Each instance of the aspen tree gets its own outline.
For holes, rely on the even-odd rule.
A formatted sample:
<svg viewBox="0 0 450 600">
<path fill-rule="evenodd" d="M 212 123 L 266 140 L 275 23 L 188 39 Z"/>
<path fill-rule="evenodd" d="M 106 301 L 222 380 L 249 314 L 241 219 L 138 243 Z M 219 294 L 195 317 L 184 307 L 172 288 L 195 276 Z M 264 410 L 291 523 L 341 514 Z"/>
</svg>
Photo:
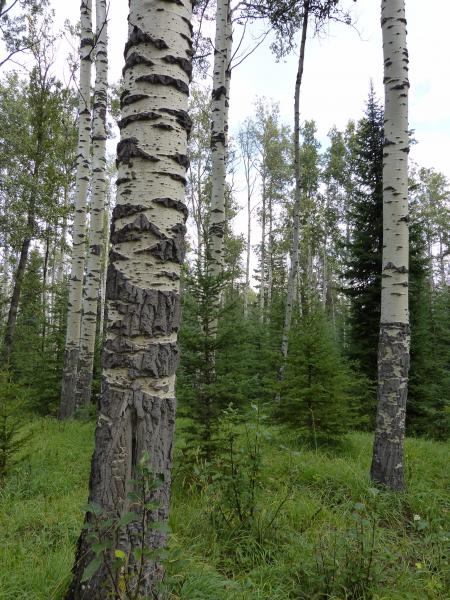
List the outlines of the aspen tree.
<svg viewBox="0 0 450 600">
<path fill-rule="evenodd" d="M 209 250 L 208 254 L 209 274 L 216 278 L 223 272 L 224 257 L 223 252 L 223 241 L 225 225 L 225 195 L 228 125 L 228 112 L 231 71 L 230 67 L 232 43 L 232 32 L 230 0 L 218 0 L 217 4 L 214 55 L 212 103 L 211 142 L 211 176 L 212 186 L 209 225 Z"/>
<path fill-rule="evenodd" d="M 191 34 L 191 0 L 130 0 L 129 35 L 125 48 L 124 91 L 121 97 L 122 117 L 119 123 L 121 138 L 117 148 L 117 204 L 112 215 L 111 242 L 107 281 L 107 337 L 103 352 L 103 381 L 90 482 L 90 501 L 101 507 L 102 515 L 115 521 L 130 512 L 130 500 L 127 494 L 133 487 L 139 461 L 148 453 L 150 469 L 160 482 L 150 494 L 147 501 L 159 507 L 151 510 L 146 521 L 140 520 L 121 526 L 114 540 L 115 550 L 123 551 L 126 561 L 121 573 L 135 597 L 161 598 L 157 586 L 165 572 L 155 555 L 140 562 L 138 555 L 141 548 L 157 551 L 166 544 L 166 535 L 163 526 L 168 517 L 175 410 L 175 373 L 178 362 L 177 334 L 180 322 L 180 273 L 184 252 L 184 239 L 187 210 L 184 203 L 187 161 L 187 134 L 191 126 L 187 110 L 192 51 Z M 114 561 L 114 550 L 105 552 L 105 559 L 88 581 L 82 582 L 83 574 L 95 555 L 85 529 L 79 540 L 72 583 L 65 600 L 103 600 L 115 588 L 108 573 L 107 560 Z M 87 522 L 92 522 L 94 516 L 88 511 Z"/>
<path fill-rule="evenodd" d="M 288 349 L 288 344 L 295 294 L 295 284 L 298 270 L 299 256 L 299 234 L 301 190 L 300 149 L 300 95 L 304 66 L 305 51 L 309 12 L 309 0 L 305 0 L 303 6 L 303 14 L 302 31 L 294 99 L 294 160 L 295 182 L 295 193 L 293 217 L 293 224 L 292 243 L 288 276 L 288 280 L 285 313 L 281 344 L 281 354 L 284 359 L 287 357 Z M 281 366 L 279 372 L 279 378 L 282 379 L 283 375 L 283 366 Z"/>
<path fill-rule="evenodd" d="M 384 131 L 383 196 L 383 240 L 381 310 L 378 364 L 378 403 L 371 475 L 373 481 L 384 485 L 392 490 L 402 490 L 404 486 L 404 460 L 403 451 L 408 381 L 410 335 L 408 299 L 409 248 L 408 211 L 408 159 L 409 145 L 408 122 L 408 56 L 406 40 L 405 0 L 381 0 L 381 21 L 383 40 L 385 100 Z"/>
<path fill-rule="evenodd" d="M 107 180 L 106 167 L 106 123 L 108 84 L 107 19 L 106 0 L 96 0 L 96 45 L 95 60 L 96 74 L 93 113 L 92 144 L 93 148 L 92 161 L 92 193 L 90 217 L 89 245 L 86 264 L 86 277 L 83 298 L 83 316 L 81 324 L 80 345 L 76 397 L 76 408 L 90 403 L 96 337 L 98 304 L 101 290 L 102 259 L 104 243 L 104 220 Z"/>
<path fill-rule="evenodd" d="M 90 175 L 90 143 L 91 121 L 91 102 L 90 98 L 92 55 L 94 41 L 92 27 L 92 0 L 82 0 L 80 9 L 81 17 L 80 62 L 78 141 L 74 221 L 73 226 L 73 241 L 69 290 L 66 340 L 60 409 L 58 414 L 62 420 L 72 416 L 75 408 L 75 399 L 80 337 L 83 283 L 86 248 L 86 211 L 87 197 Z"/>
</svg>

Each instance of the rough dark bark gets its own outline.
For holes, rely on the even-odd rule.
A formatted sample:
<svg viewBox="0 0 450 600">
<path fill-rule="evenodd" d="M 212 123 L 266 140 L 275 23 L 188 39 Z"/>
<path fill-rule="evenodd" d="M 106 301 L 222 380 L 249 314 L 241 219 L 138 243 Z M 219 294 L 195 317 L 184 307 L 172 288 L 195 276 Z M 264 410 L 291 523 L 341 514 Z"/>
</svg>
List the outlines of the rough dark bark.
<svg viewBox="0 0 450 600">
<path fill-rule="evenodd" d="M 378 405 L 374 449 L 371 470 L 371 477 L 374 482 L 384 485 L 395 492 L 404 489 L 404 457 L 403 448 L 405 432 L 405 425 L 409 363 L 409 342 L 410 332 L 408 324 L 400 323 L 382 323 L 380 329 L 380 337 L 378 361 L 379 378 L 378 383 Z"/>
</svg>

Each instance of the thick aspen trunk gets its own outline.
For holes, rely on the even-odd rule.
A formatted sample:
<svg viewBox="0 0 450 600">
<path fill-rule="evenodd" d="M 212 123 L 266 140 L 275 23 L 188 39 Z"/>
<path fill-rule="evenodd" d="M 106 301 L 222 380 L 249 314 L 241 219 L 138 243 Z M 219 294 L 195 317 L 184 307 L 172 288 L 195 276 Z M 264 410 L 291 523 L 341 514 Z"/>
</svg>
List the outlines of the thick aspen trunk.
<svg viewBox="0 0 450 600">
<path fill-rule="evenodd" d="M 184 203 L 187 160 L 187 133 L 190 128 L 187 105 L 192 53 L 190 0 L 130 0 L 129 39 L 125 48 L 124 91 L 121 97 L 122 118 L 119 123 L 121 138 L 117 148 L 118 180 L 117 204 L 113 212 L 107 285 L 108 325 L 102 360 L 103 381 L 90 483 L 90 501 L 98 504 L 107 518 L 118 519 L 131 510 L 127 491 L 133 488 L 137 465 L 146 451 L 150 456 L 150 468 L 161 483 L 150 494 L 146 501 L 159 503 L 159 508 L 151 510 L 145 523 L 141 520 L 122 526 L 113 540 L 114 547 L 124 553 L 126 561 L 121 574 L 136 597 L 156 599 L 162 597 L 156 586 L 162 579 L 164 570 L 157 557 L 145 558 L 141 565 L 137 556 L 142 544 L 146 550 L 159 550 L 167 543 L 164 530 L 154 525 L 167 522 L 170 494 L 173 430 L 175 419 L 175 373 L 178 361 L 177 333 L 180 325 L 180 273 L 184 252 L 184 239 L 187 209 Z M 79 540 L 72 584 L 65 600 L 106 600 L 114 587 L 106 566 L 114 551 L 109 552 L 96 573 L 85 583 L 81 582 L 83 572 L 93 557 L 89 535 L 84 530 Z M 133 506 L 133 511 L 142 512 L 142 506 Z M 88 512 L 87 521 L 92 522 L 92 515 Z"/>
<path fill-rule="evenodd" d="M 304 13 L 303 17 L 302 32 L 297 75 L 296 79 L 294 105 L 294 158 L 295 180 L 295 192 L 293 218 L 293 229 L 291 255 L 288 277 L 286 303 L 284 321 L 280 351 L 281 349 L 282 360 L 286 359 L 288 351 L 288 344 L 295 294 L 295 285 L 297 276 L 299 259 L 299 231 L 301 191 L 300 150 L 300 95 L 303 73 L 306 41 L 309 12 L 309 0 L 305 0 L 303 8 Z M 284 366 L 282 365 L 279 370 L 279 379 L 283 380 Z"/>
<path fill-rule="evenodd" d="M 403 451 L 408 381 L 410 337 L 408 303 L 408 259 L 409 255 L 408 226 L 408 159 L 409 145 L 408 122 L 408 55 L 406 41 L 405 0 L 381 0 L 381 21 L 383 38 L 385 99 L 383 186 L 383 241 L 381 315 L 378 366 L 378 402 L 375 437 L 371 473 L 372 480 L 394 490 L 402 490 L 404 486 L 404 460 Z"/>
<path fill-rule="evenodd" d="M 83 297 L 83 316 L 81 326 L 79 358 L 76 397 L 76 408 L 90 404 L 97 326 L 98 304 L 101 291 L 102 260 L 104 245 L 104 220 L 106 193 L 106 125 L 108 81 L 107 26 L 106 0 L 96 0 L 96 41 L 95 64 L 96 72 L 93 114 L 92 143 L 93 147 L 92 164 L 92 195 L 90 215 L 89 246 L 86 263 L 86 276 Z"/>
<path fill-rule="evenodd" d="M 223 272 L 224 261 L 223 250 L 223 241 L 225 225 L 225 194 L 228 132 L 228 110 L 231 73 L 230 66 L 232 43 L 230 0 L 217 0 L 213 79 L 212 102 L 211 145 L 211 175 L 212 185 L 208 240 L 208 255 L 207 259 L 209 273 L 216 278 Z"/>
<path fill-rule="evenodd" d="M 91 83 L 92 52 L 94 43 L 92 27 L 92 0 L 82 0 L 80 9 L 81 13 L 80 70 L 79 99 L 79 112 L 75 207 L 73 227 L 73 241 L 69 287 L 67 326 L 61 397 L 59 413 L 60 420 L 70 418 L 74 413 L 82 311 L 82 300 L 86 247 L 86 208 L 90 174 L 91 101 L 90 99 Z"/>
</svg>

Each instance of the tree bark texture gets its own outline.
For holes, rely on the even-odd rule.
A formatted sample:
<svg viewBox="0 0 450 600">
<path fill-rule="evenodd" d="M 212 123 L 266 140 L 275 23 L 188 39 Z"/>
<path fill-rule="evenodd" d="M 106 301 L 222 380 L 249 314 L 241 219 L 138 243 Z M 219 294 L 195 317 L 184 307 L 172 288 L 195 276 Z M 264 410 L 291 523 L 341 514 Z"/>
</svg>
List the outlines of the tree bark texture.
<svg viewBox="0 0 450 600">
<path fill-rule="evenodd" d="M 31 238 L 27 236 L 22 243 L 19 261 L 15 274 L 13 290 L 7 320 L 5 333 L 3 351 L 3 361 L 6 367 L 8 365 L 11 357 L 13 342 L 19 304 L 24 276 L 26 268 L 31 240 Z"/>
<path fill-rule="evenodd" d="M 222 273 L 224 264 L 223 247 L 223 241 L 225 225 L 225 195 L 228 131 L 228 119 L 229 97 L 231 74 L 230 66 L 232 45 L 232 34 L 230 0 L 218 0 L 217 3 L 213 77 L 212 103 L 211 142 L 211 172 L 212 188 L 209 220 L 208 261 L 210 275 L 217 277 Z"/>
<path fill-rule="evenodd" d="M 139 549 L 143 539 L 145 548 L 157 550 L 165 546 L 166 538 L 164 531 L 151 527 L 152 523 L 165 523 L 168 517 L 172 455 L 172 441 L 175 418 L 175 373 L 178 362 L 177 335 L 180 323 L 180 273 L 184 252 L 185 224 L 187 209 L 184 203 L 187 161 L 187 135 L 191 125 L 187 110 L 192 53 L 191 0 L 130 0 L 129 38 L 125 48 L 124 91 L 121 97 L 122 117 L 119 123 L 121 138 L 117 148 L 117 204 L 112 215 L 111 242 L 107 281 L 107 336 L 102 355 L 103 381 L 90 482 L 90 501 L 100 505 L 104 515 L 115 520 L 130 511 L 130 499 L 126 496 L 136 476 L 136 465 L 145 452 L 149 453 L 151 470 L 163 483 L 150 493 L 148 500 L 159 502 L 160 507 L 150 512 L 149 523 L 133 522 L 121 527 L 113 544 L 126 554 L 126 566 L 123 574 L 139 597 L 161 598 L 156 587 L 163 577 L 163 568 L 156 558 L 145 560 L 138 591 L 139 565 L 134 552 Z M 94 555 L 85 532 L 79 538 L 73 580 L 65 600 L 107 600 L 113 586 L 104 563 L 88 582 L 81 583 L 82 574 Z M 91 523 L 93 517 L 89 512 L 85 518 Z"/>
<path fill-rule="evenodd" d="M 74 413 L 81 324 L 83 283 L 86 248 L 86 208 L 90 174 L 91 102 L 90 98 L 91 80 L 92 52 L 94 43 L 92 27 L 92 0 L 81 0 L 81 17 L 80 66 L 78 141 L 76 176 L 75 207 L 73 226 L 73 240 L 69 286 L 68 309 L 66 339 L 61 397 L 59 413 L 60 420 L 70 418 Z"/>
<path fill-rule="evenodd" d="M 90 216 L 89 245 L 86 264 L 86 276 L 83 297 L 83 316 L 81 324 L 80 345 L 76 397 L 76 408 L 90 404 L 97 324 L 98 303 L 101 292 L 102 260 L 104 245 L 104 220 L 107 182 L 106 177 L 106 121 L 108 88 L 107 15 L 106 0 L 96 0 L 96 41 L 95 64 L 96 72 L 93 114 L 92 143 L 93 148 L 92 165 L 92 194 Z"/>
<path fill-rule="evenodd" d="M 289 336 L 291 325 L 294 301 L 295 297 L 295 284 L 298 271 L 299 255 L 299 229 L 301 194 L 300 146 L 300 95 L 304 66 L 305 51 L 309 12 L 309 0 L 305 0 L 303 10 L 304 12 L 303 17 L 302 32 L 299 56 L 298 68 L 295 87 L 294 108 L 294 158 L 295 180 L 295 192 L 293 216 L 293 229 L 291 255 L 287 286 L 286 305 L 285 310 L 283 330 L 281 344 L 281 354 L 283 359 L 287 358 Z M 282 380 L 284 369 L 283 364 L 279 371 L 279 379 Z"/>
<path fill-rule="evenodd" d="M 381 21 L 383 37 L 385 99 L 383 185 L 383 241 L 381 315 L 378 366 L 378 401 L 375 436 L 371 474 L 372 480 L 394 490 L 402 490 L 404 486 L 404 460 L 403 451 L 408 380 L 410 339 L 408 301 L 409 239 L 408 232 L 408 159 L 409 145 L 408 122 L 408 55 L 406 41 L 405 0 L 381 0 Z"/>
</svg>

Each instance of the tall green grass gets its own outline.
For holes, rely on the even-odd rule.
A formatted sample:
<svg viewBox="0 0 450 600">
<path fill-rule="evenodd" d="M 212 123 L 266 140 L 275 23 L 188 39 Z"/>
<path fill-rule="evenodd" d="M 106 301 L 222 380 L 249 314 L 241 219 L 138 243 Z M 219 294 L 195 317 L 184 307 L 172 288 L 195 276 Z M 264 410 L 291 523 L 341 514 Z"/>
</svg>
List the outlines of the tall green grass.
<svg viewBox="0 0 450 600">
<path fill-rule="evenodd" d="M 372 436 L 358 433 L 349 434 L 340 448 L 312 451 L 295 439 L 289 439 L 284 432 L 273 429 L 263 449 L 263 465 L 259 487 L 259 523 L 267 523 L 284 499 L 284 504 L 270 528 L 237 528 L 233 530 L 213 526 L 218 497 L 217 486 L 211 486 L 199 467 L 195 472 L 184 464 L 183 432 L 186 422 L 180 419 L 178 425 L 172 500 L 170 553 L 167 563 L 169 598 L 173 600 L 306 600 L 371 598 L 375 600 L 448 600 L 447 550 L 449 538 L 448 447 L 437 442 L 409 439 L 406 444 L 408 489 L 404 494 L 392 494 L 373 488 L 368 477 Z M 83 518 L 93 441 L 93 424 L 74 422 L 61 424 L 51 418 L 31 422 L 32 437 L 27 459 L 9 476 L 0 494 L 0 599 L 5 600 L 43 600 L 60 599 L 69 580 L 75 545 Z M 358 580 L 364 580 L 363 592 L 358 592 Z M 371 561 L 368 581 L 367 566 L 366 556 Z M 357 550 L 362 539 L 364 546 L 362 553 Z"/>
</svg>

